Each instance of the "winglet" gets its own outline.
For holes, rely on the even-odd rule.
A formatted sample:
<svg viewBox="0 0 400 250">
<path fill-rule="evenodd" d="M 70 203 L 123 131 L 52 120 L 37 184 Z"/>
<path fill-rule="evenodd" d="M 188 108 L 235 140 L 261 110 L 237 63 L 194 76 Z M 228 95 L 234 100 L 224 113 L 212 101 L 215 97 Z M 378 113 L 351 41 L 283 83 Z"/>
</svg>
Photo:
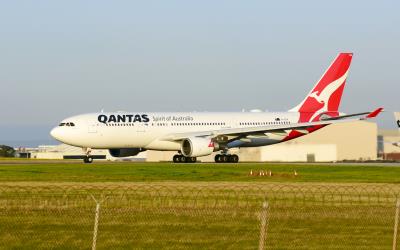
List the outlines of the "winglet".
<svg viewBox="0 0 400 250">
<path fill-rule="evenodd" d="M 383 110 L 383 108 L 379 108 L 375 110 L 368 114 L 365 118 L 374 118 L 378 116 Z"/>
</svg>

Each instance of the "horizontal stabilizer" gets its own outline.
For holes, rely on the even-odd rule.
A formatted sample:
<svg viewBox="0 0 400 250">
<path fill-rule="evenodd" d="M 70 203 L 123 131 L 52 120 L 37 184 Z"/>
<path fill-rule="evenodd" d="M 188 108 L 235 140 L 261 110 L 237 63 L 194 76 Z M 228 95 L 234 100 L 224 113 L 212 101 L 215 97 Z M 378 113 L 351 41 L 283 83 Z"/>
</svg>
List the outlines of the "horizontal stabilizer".
<svg viewBox="0 0 400 250">
<path fill-rule="evenodd" d="M 379 108 L 375 110 L 370 113 L 365 117 L 367 118 L 374 118 L 378 116 L 383 110 L 383 108 Z"/>
</svg>

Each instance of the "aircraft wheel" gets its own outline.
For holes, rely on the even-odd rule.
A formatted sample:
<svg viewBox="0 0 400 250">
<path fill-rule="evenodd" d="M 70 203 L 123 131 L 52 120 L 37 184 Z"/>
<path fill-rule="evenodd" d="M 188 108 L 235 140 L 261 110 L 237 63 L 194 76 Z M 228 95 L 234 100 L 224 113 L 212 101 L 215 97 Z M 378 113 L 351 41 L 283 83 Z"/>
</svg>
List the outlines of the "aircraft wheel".
<svg viewBox="0 0 400 250">
<path fill-rule="evenodd" d="M 190 163 L 195 163 L 197 159 L 195 158 L 197 157 L 185 157 L 185 162 Z"/>
<path fill-rule="evenodd" d="M 186 162 L 186 157 L 182 155 L 179 157 L 179 162 L 183 163 Z"/>
<path fill-rule="evenodd" d="M 214 156 L 216 157 L 214 159 L 216 163 L 220 163 L 221 161 L 221 156 L 222 155 L 218 154 Z"/>
<path fill-rule="evenodd" d="M 239 161 L 239 156 L 235 154 L 234 155 L 230 155 L 229 158 L 229 162 L 236 163 L 240 162 Z"/>
<path fill-rule="evenodd" d="M 221 155 L 221 162 L 225 163 L 229 161 L 229 156 L 227 155 Z"/>
<path fill-rule="evenodd" d="M 175 163 L 179 163 L 180 161 L 180 157 L 182 156 L 178 155 L 174 155 L 173 158 L 173 162 Z"/>
<path fill-rule="evenodd" d="M 92 163 L 93 161 L 93 157 L 89 156 L 85 156 L 83 159 L 84 163 Z"/>
</svg>

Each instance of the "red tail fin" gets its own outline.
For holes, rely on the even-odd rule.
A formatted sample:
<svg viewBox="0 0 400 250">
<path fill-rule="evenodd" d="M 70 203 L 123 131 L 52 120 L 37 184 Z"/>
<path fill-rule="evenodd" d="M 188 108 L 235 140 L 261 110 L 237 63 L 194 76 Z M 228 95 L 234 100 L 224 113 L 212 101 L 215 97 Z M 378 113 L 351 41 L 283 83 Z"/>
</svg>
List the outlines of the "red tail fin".
<svg viewBox="0 0 400 250">
<path fill-rule="evenodd" d="M 307 96 L 299 105 L 289 111 L 300 112 L 300 118 L 299 122 L 306 122 L 318 120 L 320 115 L 323 113 L 333 116 L 337 116 L 339 107 L 347 76 L 353 53 L 340 53 Z"/>
</svg>

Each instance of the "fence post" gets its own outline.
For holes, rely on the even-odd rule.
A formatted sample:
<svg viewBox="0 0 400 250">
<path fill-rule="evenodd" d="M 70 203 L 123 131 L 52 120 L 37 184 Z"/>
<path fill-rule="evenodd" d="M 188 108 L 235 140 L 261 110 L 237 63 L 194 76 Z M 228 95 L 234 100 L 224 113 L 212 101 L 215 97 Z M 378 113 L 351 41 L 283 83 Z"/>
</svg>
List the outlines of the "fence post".
<svg viewBox="0 0 400 250">
<path fill-rule="evenodd" d="M 395 221 L 394 226 L 393 243 L 392 249 L 395 250 L 397 249 L 397 241 L 398 223 L 399 217 L 400 203 L 400 199 L 398 199 L 396 205 Z"/>
<path fill-rule="evenodd" d="M 100 202 L 98 202 L 92 195 L 93 200 L 96 202 L 95 219 L 94 224 L 93 237 L 92 246 L 92 250 L 96 250 L 97 237 L 98 231 L 99 214 L 100 212 Z"/>
<path fill-rule="evenodd" d="M 260 217 L 260 231 L 259 246 L 259 250 L 264 250 L 265 248 L 265 242 L 267 230 L 267 213 L 269 205 L 268 202 L 264 201 L 263 204 L 263 206 Z"/>
</svg>

